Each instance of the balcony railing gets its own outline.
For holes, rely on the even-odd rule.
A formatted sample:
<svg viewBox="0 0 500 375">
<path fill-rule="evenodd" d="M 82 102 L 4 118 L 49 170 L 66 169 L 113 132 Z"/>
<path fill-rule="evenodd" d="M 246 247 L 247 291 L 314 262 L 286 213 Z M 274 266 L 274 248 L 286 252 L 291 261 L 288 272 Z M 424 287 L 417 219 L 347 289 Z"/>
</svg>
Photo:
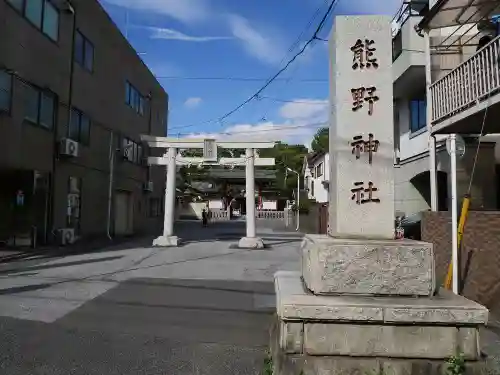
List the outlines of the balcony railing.
<svg viewBox="0 0 500 375">
<path fill-rule="evenodd" d="M 469 108 L 484 100 L 500 90 L 500 36 L 498 36 L 485 47 L 446 75 L 432 84 L 430 88 L 432 101 L 432 123 L 437 123 Z"/>
</svg>

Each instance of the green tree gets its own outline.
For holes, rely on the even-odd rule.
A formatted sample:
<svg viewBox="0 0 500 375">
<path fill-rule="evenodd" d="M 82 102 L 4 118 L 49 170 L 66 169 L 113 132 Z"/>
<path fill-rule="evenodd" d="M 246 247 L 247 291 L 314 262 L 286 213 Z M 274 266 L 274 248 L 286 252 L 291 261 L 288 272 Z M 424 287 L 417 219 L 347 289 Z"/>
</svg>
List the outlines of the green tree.
<svg viewBox="0 0 500 375">
<path fill-rule="evenodd" d="M 259 151 L 259 155 L 262 157 L 270 157 L 275 158 L 276 164 L 274 167 L 266 167 L 269 169 L 276 169 L 276 178 L 274 182 L 274 187 L 280 190 L 282 196 L 291 198 L 292 196 L 296 195 L 297 183 L 297 174 L 287 171 L 287 167 L 298 172 L 299 172 L 302 177 L 302 169 L 304 158 L 308 153 L 307 148 L 303 145 L 289 145 L 280 141 L 271 149 L 264 149 Z"/>
<path fill-rule="evenodd" d="M 311 145 L 312 150 L 315 152 L 319 152 L 321 151 L 328 152 L 329 148 L 329 129 L 328 127 L 324 127 L 319 129 L 318 130 L 314 136 Z"/>
</svg>

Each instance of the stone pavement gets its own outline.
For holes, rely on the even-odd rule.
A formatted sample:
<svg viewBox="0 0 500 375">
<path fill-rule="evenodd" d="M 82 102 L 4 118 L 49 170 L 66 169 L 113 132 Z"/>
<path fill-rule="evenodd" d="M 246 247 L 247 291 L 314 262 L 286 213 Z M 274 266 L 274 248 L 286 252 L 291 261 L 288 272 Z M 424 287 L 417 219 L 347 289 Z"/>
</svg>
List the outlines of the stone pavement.
<svg viewBox="0 0 500 375">
<path fill-rule="evenodd" d="M 269 339 L 268 329 L 274 309 L 273 273 L 278 269 L 298 270 L 301 234 L 277 232 L 269 223 L 263 223 L 259 233 L 271 247 L 263 250 L 243 250 L 233 248 L 244 232 L 244 222 L 212 224 L 209 228 L 202 228 L 200 223 L 188 222 L 178 225 L 177 232 L 186 241 L 182 247 L 165 249 L 148 247 L 142 242 L 123 244 L 100 251 L 45 259 L 34 262 L 16 262 L 0 269 L 0 374 L 177 374 L 259 374 Z"/>
</svg>

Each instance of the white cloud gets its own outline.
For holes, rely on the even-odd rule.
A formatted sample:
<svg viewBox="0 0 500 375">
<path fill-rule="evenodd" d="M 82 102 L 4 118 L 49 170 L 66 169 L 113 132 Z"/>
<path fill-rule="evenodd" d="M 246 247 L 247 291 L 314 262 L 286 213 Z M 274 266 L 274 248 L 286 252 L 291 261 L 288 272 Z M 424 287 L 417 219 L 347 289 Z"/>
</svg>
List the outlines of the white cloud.
<svg viewBox="0 0 500 375">
<path fill-rule="evenodd" d="M 230 126 L 220 132 L 206 133 L 193 133 L 187 136 L 189 137 L 213 138 L 222 140 L 247 141 L 283 141 L 292 144 L 303 144 L 310 148 L 311 141 L 317 129 L 327 125 L 328 106 L 326 100 L 301 99 L 300 102 L 288 103 L 282 106 L 279 111 L 284 121 L 275 122 L 271 121 L 261 122 L 254 124 L 238 124 Z"/>
<path fill-rule="evenodd" d="M 283 55 L 281 45 L 266 35 L 271 35 L 271 33 L 263 34 L 252 27 L 247 19 L 241 16 L 233 14 L 229 14 L 227 18 L 230 29 L 234 37 L 241 41 L 245 50 L 251 55 L 267 63 L 275 64 L 279 62 Z"/>
<path fill-rule="evenodd" d="M 194 108 L 200 105 L 202 101 L 202 99 L 198 97 L 190 97 L 184 102 L 184 106 L 188 108 Z"/>
<path fill-rule="evenodd" d="M 204 20 L 210 15 L 208 0 L 105 0 L 107 3 L 135 10 L 140 10 L 168 16 L 183 22 L 192 22 Z"/>
<path fill-rule="evenodd" d="M 165 28 L 150 27 L 149 29 L 152 31 L 151 38 L 154 39 L 160 39 L 175 40 L 193 42 L 205 42 L 221 40 L 233 39 L 232 37 L 224 36 L 194 36 L 188 35 L 176 30 Z"/>
<path fill-rule="evenodd" d="M 280 108 L 279 112 L 282 117 L 288 119 L 303 119 L 326 120 L 327 113 L 328 109 L 328 100 L 306 99 L 297 99 L 285 104 Z"/>
</svg>

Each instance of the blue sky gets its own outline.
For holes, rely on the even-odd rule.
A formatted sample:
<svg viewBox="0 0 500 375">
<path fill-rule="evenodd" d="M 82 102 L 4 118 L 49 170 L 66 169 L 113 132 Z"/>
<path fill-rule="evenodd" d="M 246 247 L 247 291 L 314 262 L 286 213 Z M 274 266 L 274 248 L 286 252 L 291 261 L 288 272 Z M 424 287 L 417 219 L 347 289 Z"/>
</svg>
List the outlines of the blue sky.
<svg viewBox="0 0 500 375">
<path fill-rule="evenodd" d="M 328 89 L 328 55 L 327 42 L 317 41 L 275 82 L 262 94 L 262 98 L 253 101 L 221 122 L 217 120 L 254 94 L 264 82 L 256 81 L 184 79 L 192 77 L 233 77 L 247 79 L 265 79 L 274 74 L 296 53 L 311 36 L 329 5 L 329 0 L 101 0 L 105 8 L 170 95 L 169 136 L 214 135 L 219 138 L 270 140 L 281 140 L 308 145 L 313 133 L 326 121 Z M 394 15 L 403 0 L 339 0 L 333 14 L 383 14 Z M 321 34 L 322 38 L 328 38 L 333 18 L 331 16 Z M 301 33 L 300 42 L 290 49 Z M 314 22 L 307 27 L 315 14 Z"/>
</svg>

